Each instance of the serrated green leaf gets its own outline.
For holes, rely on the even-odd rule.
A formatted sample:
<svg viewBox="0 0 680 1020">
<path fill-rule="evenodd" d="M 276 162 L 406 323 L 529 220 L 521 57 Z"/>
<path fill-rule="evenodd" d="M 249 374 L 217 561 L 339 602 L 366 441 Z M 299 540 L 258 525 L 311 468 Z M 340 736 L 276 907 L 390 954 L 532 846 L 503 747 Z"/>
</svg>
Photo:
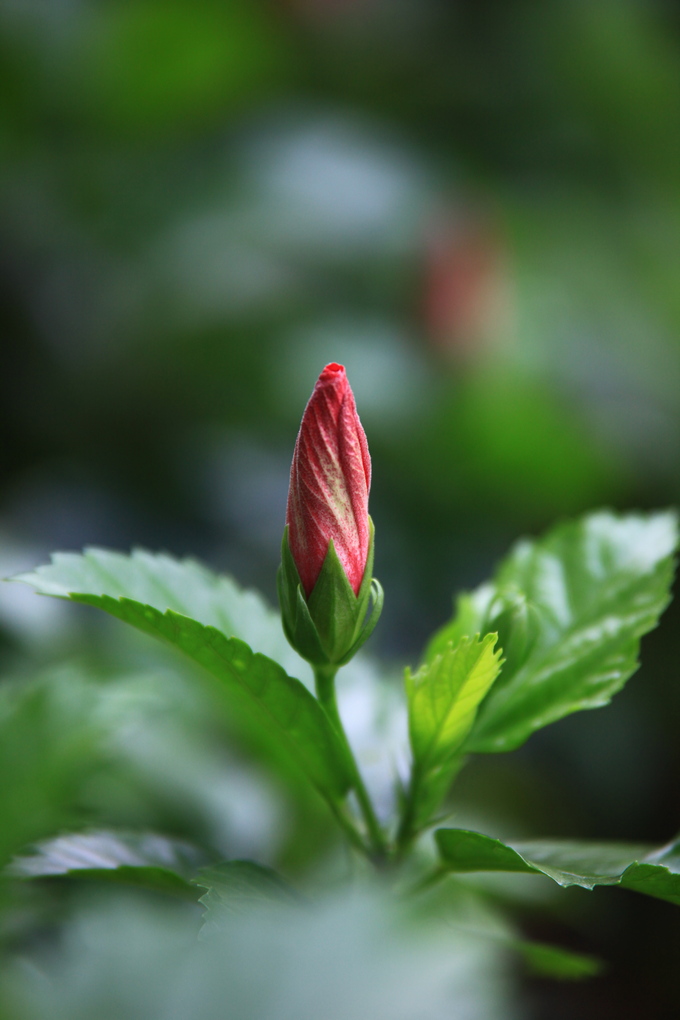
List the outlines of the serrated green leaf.
<svg viewBox="0 0 680 1020">
<path fill-rule="evenodd" d="M 680 905 L 680 857 L 676 843 L 658 849 L 648 845 L 556 840 L 526 841 L 508 843 L 476 832 L 458 829 L 440 829 L 434 834 L 443 865 L 449 870 L 457 872 L 498 871 L 542 874 L 564 887 L 575 885 L 590 890 L 599 885 L 617 885 Z"/>
<path fill-rule="evenodd" d="M 97 831 L 71 834 L 37 844 L 31 853 L 15 857 L 6 870 L 6 874 L 16 878 L 33 879 L 59 876 L 125 884 L 169 893 L 196 900 L 196 890 L 188 881 L 205 858 L 198 849 L 189 844 L 152 833 L 121 833 L 106 831 Z"/>
<path fill-rule="evenodd" d="M 527 604 L 531 611 L 531 640 L 517 642 L 518 653 L 511 656 L 481 706 L 464 750 L 484 752 L 508 751 L 521 745 L 532 732 L 575 711 L 605 706 L 637 668 L 640 638 L 655 626 L 668 601 L 673 574 L 673 556 L 678 540 L 677 520 L 673 513 L 615 515 L 609 512 L 599 512 L 559 526 L 537 541 L 520 541 L 498 571 L 491 590 L 487 584 L 461 602 L 461 615 L 435 636 L 428 652 L 439 647 L 445 635 L 473 625 L 483 633 L 500 621 L 511 630 L 513 617 L 507 606 Z M 518 614 L 522 626 L 527 627 L 526 615 Z"/>
<path fill-rule="evenodd" d="M 310 669 L 290 647 L 282 631 L 280 617 L 257 592 L 241 588 L 231 577 L 216 574 L 200 563 L 190 558 L 177 559 L 167 554 L 156 554 L 137 548 L 129 555 L 89 546 L 82 554 L 54 552 L 50 563 L 11 579 L 28 583 L 42 594 L 68 598 L 75 592 L 130 599 L 163 611 L 170 609 L 208 626 L 215 627 L 228 637 L 239 637 L 253 649 L 280 663 L 289 674 L 300 677 L 308 687 L 312 683 Z"/>
<path fill-rule="evenodd" d="M 202 868 L 192 880 L 193 884 L 207 890 L 199 900 L 205 907 L 203 935 L 222 928 L 225 921 L 231 916 L 240 916 L 255 908 L 270 905 L 299 905 L 302 899 L 273 869 L 248 860 L 233 860 Z"/>
<path fill-rule="evenodd" d="M 182 563 L 166 557 L 137 552 L 129 557 L 90 548 L 82 558 L 74 554 L 57 554 L 52 564 L 16 578 L 33 585 L 39 592 L 98 607 L 127 623 L 178 648 L 220 682 L 216 690 L 224 697 L 230 710 L 266 736 L 300 768 L 323 795 L 334 801 L 346 794 L 351 781 L 342 744 L 319 704 L 299 680 L 291 678 L 276 661 L 253 651 L 243 640 L 227 636 L 216 625 L 203 623 L 186 615 L 188 607 L 199 608 L 204 619 L 230 624 L 229 614 L 237 605 L 242 633 L 249 629 L 248 610 L 261 617 L 262 605 L 256 597 L 246 597 L 243 605 L 235 596 L 235 586 L 221 582 L 192 562 Z M 225 601 L 224 613 L 221 608 L 222 594 Z"/>
<path fill-rule="evenodd" d="M 415 760 L 421 769 L 426 770 L 453 756 L 459 749 L 473 723 L 477 707 L 492 685 L 501 668 L 501 650 L 493 651 L 498 635 L 489 633 L 483 639 L 464 637 L 455 646 L 451 643 L 414 674 L 406 670 L 406 684 L 409 707 L 409 733 Z"/>
</svg>

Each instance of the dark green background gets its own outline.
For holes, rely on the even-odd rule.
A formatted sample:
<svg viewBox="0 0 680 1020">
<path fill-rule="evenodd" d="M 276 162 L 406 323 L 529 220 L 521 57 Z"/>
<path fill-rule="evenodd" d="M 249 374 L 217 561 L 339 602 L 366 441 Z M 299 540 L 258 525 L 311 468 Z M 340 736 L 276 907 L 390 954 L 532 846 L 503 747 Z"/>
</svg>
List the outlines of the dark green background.
<svg viewBox="0 0 680 1020">
<path fill-rule="evenodd" d="M 414 661 L 428 634 L 447 616 L 453 591 L 480 582 L 515 537 L 592 507 L 643 508 L 678 503 L 680 435 L 680 14 L 663 2 L 438 2 L 434 0 L 281 0 L 269 3 L 174 0 L 50 3 L 5 0 L 0 6 L 0 315 L 0 525 L 5 572 L 31 567 L 53 548 L 144 546 L 197 556 L 274 596 L 289 463 L 300 414 L 317 374 L 330 359 L 346 363 L 373 455 L 376 570 L 387 592 L 384 616 L 370 646 L 395 662 Z M 677 830 L 680 704 L 674 643 L 679 614 L 673 608 L 643 646 L 644 667 L 609 709 L 560 722 L 512 757 L 486 760 L 461 778 L 461 796 L 532 834 L 665 841 Z M 565 894 L 564 918 L 524 917 L 527 932 L 603 955 L 611 963 L 607 976 L 578 987 L 529 982 L 525 1001 L 532 1017 L 667 1017 L 677 1011 L 678 916 L 674 907 L 613 890 Z M 8 617 L 4 641 L 8 655 L 16 638 Z"/>
</svg>

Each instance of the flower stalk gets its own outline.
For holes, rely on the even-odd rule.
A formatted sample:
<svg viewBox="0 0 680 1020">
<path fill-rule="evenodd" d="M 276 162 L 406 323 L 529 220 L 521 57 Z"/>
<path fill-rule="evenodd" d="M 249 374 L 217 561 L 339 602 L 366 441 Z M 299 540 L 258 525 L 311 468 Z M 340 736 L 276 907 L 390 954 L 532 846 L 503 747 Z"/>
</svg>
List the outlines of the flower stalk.
<svg viewBox="0 0 680 1020">
<path fill-rule="evenodd" d="M 376 863 L 383 863 L 387 854 L 387 843 L 359 769 L 344 729 L 337 705 L 335 686 L 335 677 L 337 669 L 333 667 L 316 667 L 314 671 L 316 695 L 318 699 L 343 742 L 352 773 L 353 787 L 366 828 L 370 844 L 369 854 Z"/>
</svg>

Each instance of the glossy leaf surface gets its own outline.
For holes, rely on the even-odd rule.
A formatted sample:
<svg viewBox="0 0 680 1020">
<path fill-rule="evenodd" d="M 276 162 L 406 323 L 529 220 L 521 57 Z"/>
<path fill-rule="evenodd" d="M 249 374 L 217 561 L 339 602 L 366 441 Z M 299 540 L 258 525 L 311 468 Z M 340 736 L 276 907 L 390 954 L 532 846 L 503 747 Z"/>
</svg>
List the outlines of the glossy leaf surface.
<svg viewBox="0 0 680 1020">
<path fill-rule="evenodd" d="M 553 840 L 506 842 L 475 832 L 461 829 L 438 829 L 435 838 L 444 868 L 457 872 L 498 871 L 543 874 L 564 887 L 575 885 L 589 890 L 599 885 L 618 885 L 680 905 L 680 853 L 677 842 L 658 849 L 648 845 Z"/>
<path fill-rule="evenodd" d="M 510 750 L 519 746 L 536 730 L 572 712 L 604 706 L 637 668 L 640 638 L 655 626 L 668 601 L 673 574 L 673 555 L 677 545 L 677 521 L 674 513 L 616 515 L 606 511 L 557 526 L 540 540 L 520 542 L 501 565 L 492 583 L 458 599 L 458 615 L 433 638 L 426 656 L 429 660 L 441 650 L 442 644 L 466 633 L 500 631 L 500 643 L 509 650 L 505 667 L 480 708 L 464 750 L 490 752 Z"/>
</svg>

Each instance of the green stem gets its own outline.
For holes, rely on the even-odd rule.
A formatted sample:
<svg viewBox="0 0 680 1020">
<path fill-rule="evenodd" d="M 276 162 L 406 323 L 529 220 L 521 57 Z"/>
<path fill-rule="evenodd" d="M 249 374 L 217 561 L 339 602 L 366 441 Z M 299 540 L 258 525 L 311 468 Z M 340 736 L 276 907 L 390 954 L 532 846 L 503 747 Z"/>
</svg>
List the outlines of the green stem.
<svg viewBox="0 0 680 1020">
<path fill-rule="evenodd" d="M 445 781 L 441 787 L 438 797 L 430 803 L 428 812 L 420 823 L 416 825 L 418 810 L 418 802 L 420 798 L 423 780 L 428 778 L 427 770 L 423 770 L 422 766 L 414 762 L 396 840 L 396 859 L 400 860 L 417 837 L 432 824 L 435 818 L 437 809 L 450 790 L 454 780 L 465 763 L 466 758 L 459 755 L 449 763 L 448 770 L 444 777 Z"/>
<path fill-rule="evenodd" d="M 416 836 L 414 829 L 415 815 L 415 809 L 420 781 L 420 775 L 417 767 L 414 763 L 407 794 L 402 817 L 397 836 L 397 859 L 401 859 Z"/>
<path fill-rule="evenodd" d="M 326 666 L 324 667 L 314 667 L 315 683 L 317 696 L 342 741 L 345 748 L 352 773 L 353 786 L 362 815 L 364 819 L 371 844 L 369 854 L 377 862 L 382 862 L 388 853 L 384 834 L 379 823 L 372 803 L 345 732 L 337 706 L 335 687 L 336 666 Z M 354 835 L 353 842 L 359 839 L 362 848 L 366 853 L 366 847 L 357 832 L 353 829 Z M 343 827 L 347 833 L 348 820 L 344 819 Z M 340 815 L 335 816 L 341 821 Z"/>
</svg>

